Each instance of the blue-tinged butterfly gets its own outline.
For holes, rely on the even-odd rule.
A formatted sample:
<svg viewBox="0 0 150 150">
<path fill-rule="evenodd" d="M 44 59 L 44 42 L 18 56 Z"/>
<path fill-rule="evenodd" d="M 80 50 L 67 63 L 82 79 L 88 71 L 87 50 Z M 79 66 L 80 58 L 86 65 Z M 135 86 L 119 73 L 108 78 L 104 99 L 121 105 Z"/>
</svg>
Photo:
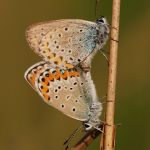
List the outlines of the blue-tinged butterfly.
<svg viewBox="0 0 150 150">
<path fill-rule="evenodd" d="M 35 52 L 36 53 L 42 57 L 44 61 L 48 62 L 51 66 L 53 68 L 59 67 L 60 68 L 64 69 L 69 68 L 73 68 L 73 67 L 78 65 L 79 63 L 83 68 L 85 67 L 89 67 L 91 63 L 92 58 L 98 50 L 102 49 L 106 42 L 108 38 L 109 32 L 109 26 L 105 18 L 104 17 L 100 17 L 100 18 L 95 21 L 97 22 L 93 22 L 77 19 L 68 19 L 56 20 L 47 22 L 43 22 L 33 25 L 32 25 L 27 29 L 26 34 L 27 40 L 30 46 Z"/>
<path fill-rule="evenodd" d="M 99 117 L 100 117 L 102 109 L 101 103 L 98 100 L 94 85 L 92 80 L 90 72 L 84 73 L 81 69 L 80 67 L 64 69 L 57 68 L 53 68 L 48 64 L 46 62 L 42 61 L 32 66 L 27 70 L 25 74 L 25 78 L 27 81 L 31 86 L 42 98 L 46 103 L 60 111 L 66 115 L 70 117 L 83 122 L 85 126 L 85 130 L 89 130 L 93 128 L 99 129 L 100 122 L 101 122 Z"/>
</svg>

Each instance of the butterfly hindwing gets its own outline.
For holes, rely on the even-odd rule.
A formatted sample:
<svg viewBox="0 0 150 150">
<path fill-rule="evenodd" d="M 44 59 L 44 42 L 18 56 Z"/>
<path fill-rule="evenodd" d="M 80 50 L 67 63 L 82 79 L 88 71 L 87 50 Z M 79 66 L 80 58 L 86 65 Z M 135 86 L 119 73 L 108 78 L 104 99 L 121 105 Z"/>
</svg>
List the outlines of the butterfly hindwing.
<svg viewBox="0 0 150 150">
<path fill-rule="evenodd" d="M 43 71 L 44 67 L 43 67 L 45 64 L 45 68 L 47 64 L 45 62 L 41 61 L 42 62 L 39 62 L 33 65 L 27 69 L 24 75 L 24 77 L 26 80 L 30 85 L 33 89 L 37 89 L 35 87 L 35 83 L 37 79 L 37 76 L 39 76 L 39 74 Z"/>
<path fill-rule="evenodd" d="M 85 81 L 79 68 L 75 69 L 70 69 L 66 70 L 62 69 L 55 69 L 51 68 L 48 64 L 44 62 L 41 62 L 36 64 L 31 67 L 26 71 L 25 76 L 26 79 L 32 87 L 36 90 L 46 103 L 57 109 L 65 114 L 70 117 L 81 121 L 87 121 L 89 118 L 89 114 L 87 114 L 91 111 L 89 110 L 90 102 L 86 96 L 86 86 Z"/>
</svg>

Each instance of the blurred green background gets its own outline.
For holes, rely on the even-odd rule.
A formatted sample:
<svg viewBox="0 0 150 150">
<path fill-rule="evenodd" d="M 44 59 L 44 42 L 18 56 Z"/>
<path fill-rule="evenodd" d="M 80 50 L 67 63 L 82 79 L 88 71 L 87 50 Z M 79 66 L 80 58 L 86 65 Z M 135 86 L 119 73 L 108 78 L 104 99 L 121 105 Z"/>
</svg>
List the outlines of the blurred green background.
<svg viewBox="0 0 150 150">
<path fill-rule="evenodd" d="M 35 0 L 28 0 L 24 1 L 16 0 L 1 0 L 0 5 L 0 34 L 1 32 L 0 40 L 1 46 L 0 50 L 1 54 L 0 62 L 1 66 L 1 84 L 0 88 L 1 92 L 0 105 L 0 150 L 63 150 L 62 143 L 80 123 L 77 121 L 69 118 L 49 106 L 43 102 L 36 92 L 34 92 L 26 82 L 23 76 L 26 69 L 30 66 L 41 60 L 29 47 L 25 38 L 25 30 L 28 25 L 41 21 L 68 18 L 79 18 L 94 21 L 95 19 L 95 0 L 76 0 L 72 1 L 66 0 L 45 0 L 41 1 Z M 134 149 L 139 150 L 143 149 L 146 150 L 150 149 L 150 121 L 149 117 L 150 113 L 150 69 L 149 65 L 150 53 L 150 1 L 131 0 L 122 1 L 121 7 L 120 34 L 119 47 L 117 91 L 116 114 L 116 123 L 120 123 L 123 125 L 117 128 L 116 150 L 121 150 Z M 100 98 L 106 94 L 107 82 L 107 73 L 108 69 L 107 64 L 103 56 L 99 52 L 94 59 L 92 65 L 92 75 Z M 108 20 L 111 21 L 111 1 L 105 0 L 100 0 L 99 9 L 98 13 L 107 17 Z M 87 150 L 99 150 L 99 137 L 90 146 Z M 79 139 L 83 133 L 76 136 L 75 141 Z M 104 49 L 108 49 L 107 45 Z"/>
</svg>

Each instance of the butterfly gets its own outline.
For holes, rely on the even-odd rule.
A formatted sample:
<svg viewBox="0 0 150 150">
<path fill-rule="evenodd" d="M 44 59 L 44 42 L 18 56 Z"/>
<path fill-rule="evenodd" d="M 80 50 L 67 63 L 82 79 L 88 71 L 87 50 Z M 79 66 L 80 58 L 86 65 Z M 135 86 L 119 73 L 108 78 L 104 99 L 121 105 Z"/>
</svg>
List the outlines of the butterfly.
<svg viewBox="0 0 150 150">
<path fill-rule="evenodd" d="M 42 57 L 44 61 L 50 64 L 52 68 L 60 68 L 65 69 L 72 68 L 80 64 L 81 67 L 84 68 L 89 67 L 91 64 L 91 60 L 98 50 L 102 49 L 106 42 L 108 38 L 109 32 L 109 24 L 108 24 L 106 19 L 102 16 L 94 22 L 78 19 L 64 19 L 45 22 L 43 22 L 33 25 L 29 26 L 27 30 L 26 31 L 26 37 L 30 47 L 34 50 L 35 53 Z"/>
<path fill-rule="evenodd" d="M 102 105 L 101 104 L 98 100 L 93 81 L 92 81 L 90 72 L 86 73 L 84 73 L 80 67 L 68 68 L 69 69 L 54 68 L 44 61 L 40 61 L 42 62 L 37 63 L 29 68 L 25 73 L 24 77 L 31 86 L 42 98 L 47 104 L 53 107 L 70 117 L 80 121 L 84 123 L 85 130 L 89 130 L 93 128 L 100 130 L 99 128 L 100 122 L 101 122 L 99 118 L 101 114 L 102 109 Z"/>
</svg>

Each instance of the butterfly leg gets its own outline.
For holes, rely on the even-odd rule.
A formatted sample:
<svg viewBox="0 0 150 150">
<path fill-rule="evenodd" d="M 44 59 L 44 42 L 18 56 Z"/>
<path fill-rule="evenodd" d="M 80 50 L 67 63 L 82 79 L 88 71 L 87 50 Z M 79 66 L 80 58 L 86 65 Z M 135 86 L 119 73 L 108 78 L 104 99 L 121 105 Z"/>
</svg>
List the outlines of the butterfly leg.
<svg viewBox="0 0 150 150">
<path fill-rule="evenodd" d="M 107 55 L 109 55 L 109 52 L 104 51 L 106 50 L 101 49 L 99 50 L 100 52 L 105 58 L 108 64 L 109 67 L 109 60 Z"/>
</svg>

